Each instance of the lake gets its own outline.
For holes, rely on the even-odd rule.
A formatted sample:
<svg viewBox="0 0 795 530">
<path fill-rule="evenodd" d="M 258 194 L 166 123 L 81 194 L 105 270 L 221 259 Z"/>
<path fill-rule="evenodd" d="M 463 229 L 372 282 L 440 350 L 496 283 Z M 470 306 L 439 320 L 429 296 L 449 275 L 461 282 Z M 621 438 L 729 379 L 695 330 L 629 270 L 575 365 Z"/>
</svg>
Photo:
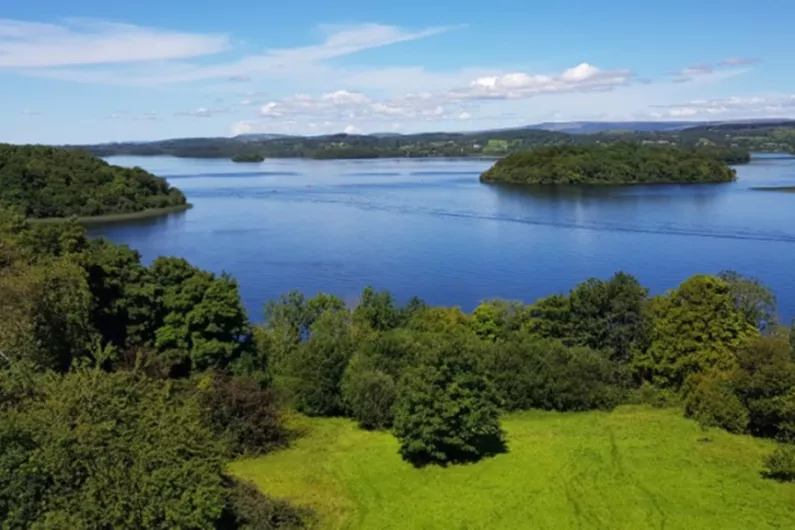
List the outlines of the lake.
<svg viewBox="0 0 795 530">
<path fill-rule="evenodd" d="M 143 167 L 182 189 L 195 208 L 166 218 L 91 228 L 91 232 L 138 249 L 147 263 L 159 255 L 180 256 L 207 270 L 231 273 L 239 282 L 243 299 L 254 321 L 261 321 L 264 302 L 296 288 L 309 295 L 324 291 L 354 303 L 364 286 L 389 289 L 401 302 L 416 294 L 432 304 L 459 305 L 469 311 L 481 300 L 495 297 L 528 301 L 565 291 L 589 277 L 607 278 L 620 269 L 635 275 L 656 294 L 674 287 L 691 275 L 731 269 L 757 277 L 775 289 L 783 318 L 795 317 L 795 194 L 750 190 L 755 186 L 795 185 L 795 158 L 760 154 L 748 165 L 738 167 L 738 182 L 729 184 L 673 186 L 669 185 L 600 188 L 576 187 L 536 190 L 480 184 L 477 176 L 494 162 L 485 160 L 414 159 L 337 161 L 269 160 L 261 164 L 235 164 L 228 160 L 182 159 L 167 157 L 111 157 L 111 164 Z"/>
</svg>

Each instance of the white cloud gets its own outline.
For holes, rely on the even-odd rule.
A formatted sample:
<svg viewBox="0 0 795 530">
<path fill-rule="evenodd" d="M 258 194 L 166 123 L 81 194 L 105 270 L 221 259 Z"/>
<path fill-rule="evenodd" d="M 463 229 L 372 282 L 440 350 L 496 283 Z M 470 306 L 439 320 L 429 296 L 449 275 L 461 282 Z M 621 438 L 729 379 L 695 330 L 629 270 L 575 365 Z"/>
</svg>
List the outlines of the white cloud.
<svg viewBox="0 0 795 530">
<path fill-rule="evenodd" d="M 343 133 L 352 135 L 359 134 L 360 134 L 361 131 L 356 127 L 352 125 L 347 125 L 344 129 Z"/>
<path fill-rule="evenodd" d="M 490 76 L 478 78 L 471 82 L 469 87 L 452 91 L 450 95 L 459 97 L 463 99 L 523 99 L 540 95 L 570 92 L 602 90 L 609 90 L 632 82 L 636 74 L 628 69 L 603 70 L 586 63 L 581 63 L 558 74 L 552 75 L 543 74 L 509 73 L 498 76 Z"/>
<path fill-rule="evenodd" d="M 37 116 L 43 114 L 39 111 L 26 109 L 22 111 L 22 114 L 28 116 Z"/>
<path fill-rule="evenodd" d="M 229 40 L 225 35 L 196 34 L 143 27 L 132 25 L 89 20 L 72 20 L 62 25 L 34 23 L 12 20 L 0 19 L 0 68 L 28 69 L 66 66 L 106 64 L 190 58 L 217 53 L 229 48 Z"/>
<path fill-rule="evenodd" d="M 266 103 L 259 108 L 260 118 L 268 120 L 282 120 L 288 117 L 304 117 L 313 122 L 320 120 L 329 120 L 337 122 L 355 121 L 392 121 L 396 118 L 429 121 L 470 119 L 479 106 L 493 101 L 525 99 L 546 95 L 576 92 L 608 91 L 631 83 L 634 77 L 630 70 L 603 70 L 587 63 L 582 63 L 557 74 L 546 74 L 508 73 L 498 75 L 479 77 L 459 87 L 435 92 L 423 92 L 409 93 L 396 97 L 377 99 L 361 92 L 338 90 L 314 96 L 305 94 L 298 94 Z"/>
</svg>

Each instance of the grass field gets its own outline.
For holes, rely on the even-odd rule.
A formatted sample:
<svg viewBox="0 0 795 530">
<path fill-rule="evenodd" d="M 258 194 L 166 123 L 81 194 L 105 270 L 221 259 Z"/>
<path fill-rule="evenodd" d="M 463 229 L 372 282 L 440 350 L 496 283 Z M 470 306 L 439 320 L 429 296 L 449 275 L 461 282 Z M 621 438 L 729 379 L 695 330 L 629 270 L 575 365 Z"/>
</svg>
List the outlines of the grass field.
<svg viewBox="0 0 795 530">
<path fill-rule="evenodd" d="M 318 528 L 409 529 L 564 529 L 568 528 L 641 529 L 730 529 L 795 528 L 795 485 L 777 483 L 760 477 L 761 460 L 774 446 L 769 442 L 715 430 L 705 431 L 676 411 L 626 405 L 612 412 L 569 413 L 529 412 L 504 417 L 510 452 L 476 464 L 439 468 L 416 469 L 400 460 L 397 441 L 388 433 L 363 431 L 345 419 L 298 419 L 306 434 L 289 449 L 256 459 L 240 460 L 231 465 L 233 473 L 256 483 L 264 492 L 313 508 L 318 515 Z"/>
</svg>

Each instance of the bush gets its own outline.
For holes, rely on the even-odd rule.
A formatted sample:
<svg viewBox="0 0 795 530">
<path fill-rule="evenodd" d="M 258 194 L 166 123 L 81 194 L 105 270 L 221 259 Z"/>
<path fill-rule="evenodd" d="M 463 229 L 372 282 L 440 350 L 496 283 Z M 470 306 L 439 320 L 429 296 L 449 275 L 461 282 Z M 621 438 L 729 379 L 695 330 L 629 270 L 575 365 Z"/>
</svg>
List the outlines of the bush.
<svg viewBox="0 0 795 530">
<path fill-rule="evenodd" d="M 778 438 L 795 442 L 795 367 L 788 342 L 785 337 L 775 336 L 760 338 L 750 343 L 739 351 L 737 357 L 737 367 L 732 373 L 732 384 L 738 396 L 750 412 L 749 432 L 757 436 Z"/>
<path fill-rule="evenodd" d="M 268 530 L 305 528 L 312 515 L 310 511 L 294 507 L 285 501 L 271 499 L 263 495 L 253 484 L 236 480 L 229 483 L 230 489 L 227 501 L 227 505 L 221 520 L 217 526 L 217 530 Z"/>
<path fill-rule="evenodd" d="M 781 445 L 776 449 L 765 459 L 763 471 L 763 475 L 770 478 L 783 481 L 795 481 L 795 446 L 791 445 Z"/>
<path fill-rule="evenodd" d="M 228 441 L 232 454 L 262 454 L 287 443 L 288 433 L 284 426 L 276 397 L 270 390 L 263 389 L 257 381 L 248 377 L 233 377 L 222 375 L 211 375 L 208 383 L 200 381 L 200 401 L 207 414 L 209 424 L 214 434 Z"/>
<path fill-rule="evenodd" d="M 360 426 L 366 429 L 379 429 L 391 427 L 393 419 L 393 406 L 396 396 L 395 380 L 389 375 L 370 366 L 365 357 L 355 356 L 351 361 L 345 373 L 342 384 L 342 396 L 347 409 L 352 417 L 358 421 Z"/>
<path fill-rule="evenodd" d="M 620 392 L 615 382 L 615 368 L 605 355 L 585 347 L 568 348 L 556 340 L 537 340 L 526 337 L 522 339 L 495 345 L 493 354 L 489 356 L 489 372 L 505 408 L 509 410 L 536 408 L 565 411 L 573 410 L 606 409 L 614 407 L 619 402 Z"/>
<path fill-rule="evenodd" d="M 401 445 L 400 452 L 403 458 L 416 466 L 432 463 L 446 464 L 476 460 L 505 450 L 504 435 L 499 422 L 499 402 L 491 382 L 480 363 L 475 346 L 465 337 L 444 336 L 427 351 L 419 364 L 405 374 L 401 382 L 395 413 L 395 434 Z"/>
<path fill-rule="evenodd" d="M 694 378 L 686 384 L 685 415 L 697 421 L 704 427 L 719 427 L 734 433 L 741 433 L 745 431 L 749 422 L 749 412 L 734 392 L 730 384 L 722 374 L 712 373 Z"/>
</svg>

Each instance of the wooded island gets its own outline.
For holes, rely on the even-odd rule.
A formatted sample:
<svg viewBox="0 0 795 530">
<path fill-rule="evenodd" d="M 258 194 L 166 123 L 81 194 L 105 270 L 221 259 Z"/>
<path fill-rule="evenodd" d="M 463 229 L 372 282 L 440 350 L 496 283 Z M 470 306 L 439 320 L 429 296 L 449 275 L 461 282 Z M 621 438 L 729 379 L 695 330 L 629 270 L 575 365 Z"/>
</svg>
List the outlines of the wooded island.
<svg viewBox="0 0 795 530">
<path fill-rule="evenodd" d="M 649 146 L 637 143 L 622 142 L 606 145 L 574 146 L 570 145 L 546 147 L 509 155 L 481 175 L 481 182 L 519 184 L 595 184 L 602 185 L 711 183 L 730 182 L 736 180 L 736 171 L 728 166 L 727 159 L 734 158 L 733 152 L 711 148 L 707 149 Z"/>
</svg>

